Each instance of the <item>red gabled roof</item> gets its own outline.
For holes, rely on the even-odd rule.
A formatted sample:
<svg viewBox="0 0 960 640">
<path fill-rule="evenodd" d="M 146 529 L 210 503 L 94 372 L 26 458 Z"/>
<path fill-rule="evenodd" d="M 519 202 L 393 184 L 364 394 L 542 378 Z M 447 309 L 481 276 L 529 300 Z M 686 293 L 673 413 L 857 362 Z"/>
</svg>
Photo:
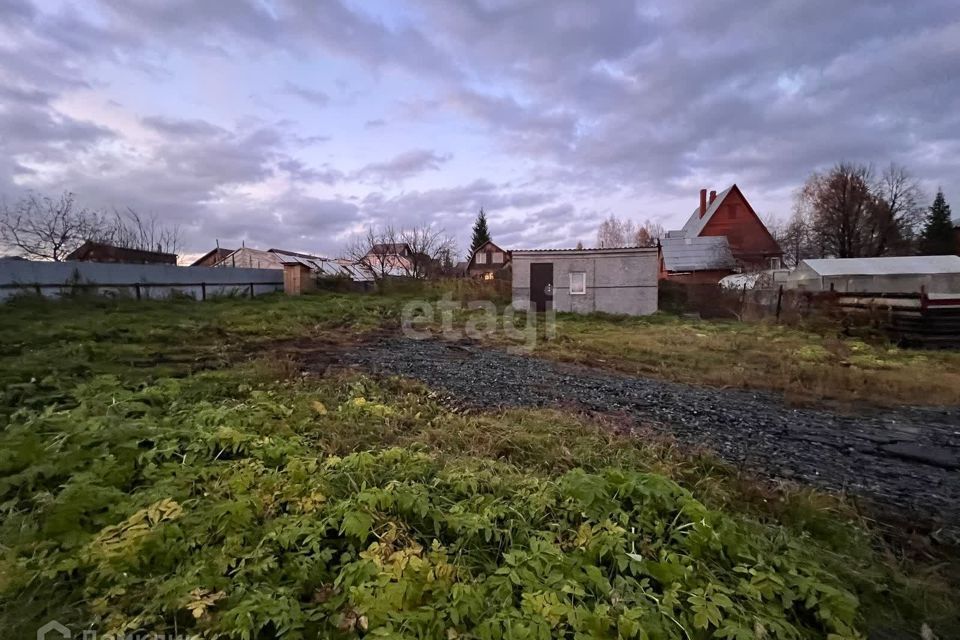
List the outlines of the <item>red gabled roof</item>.
<svg viewBox="0 0 960 640">
<path fill-rule="evenodd" d="M 774 244 L 779 247 L 778 244 L 750 203 L 735 183 L 717 195 L 713 202 L 709 204 L 707 210 L 702 217 L 699 215 L 700 211 L 699 205 L 694 211 L 688 221 L 684 224 L 683 231 L 690 237 L 699 237 L 713 216 L 720 208 L 724 200 L 729 196 L 735 192 L 740 196 L 749 211 L 757 220 L 765 233 Z"/>
</svg>

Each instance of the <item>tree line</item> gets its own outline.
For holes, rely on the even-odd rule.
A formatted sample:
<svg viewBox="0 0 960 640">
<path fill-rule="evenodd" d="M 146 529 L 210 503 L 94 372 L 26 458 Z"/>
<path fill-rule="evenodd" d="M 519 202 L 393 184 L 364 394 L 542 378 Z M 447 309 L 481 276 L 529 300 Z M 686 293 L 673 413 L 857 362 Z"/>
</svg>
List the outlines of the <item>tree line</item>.
<svg viewBox="0 0 960 640">
<path fill-rule="evenodd" d="M 924 206 L 924 195 L 917 179 L 904 167 L 892 164 L 878 174 L 870 164 L 841 162 L 824 172 L 815 172 L 806 181 L 796 196 L 793 214 L 787 222 L 771 229 L 783 250 L 787 264 L 796 265 L 803 259 L 826 257 L 849 258 L 906 255 L 929 255 L 952 254 L 957 251 L 950 209 L 940 189 L 931 206 Z"/>
<path fill-rule="evenodd" d="M 24 257 L 41 260 L 62 261 L 87 240 L 123 248 L 177 254 L 181 243 L 181 231 L 178 226 L 161 224 L 156 217 L 143 215 L 132 208 L 108 211 L 88 209 L 77 204 L 73 192 L 64 192 L 57 199 L 30 193 L 11 205 L 0 201 L 0 244 Z"/>
<path fill-rule="evenodd" d="M 647 219 L 641 224 L 635 224 L 632 220 L 619 218 L 611 214 L 608 218 L 601 222 L 597 234 L 597 248 L 613 248 L 633 246 L 656 246 L 657 242 L 666 235 L 664 229 L 660 224 Z M 582 244 L 577 246 L 582 249 Z"/>
</svg>

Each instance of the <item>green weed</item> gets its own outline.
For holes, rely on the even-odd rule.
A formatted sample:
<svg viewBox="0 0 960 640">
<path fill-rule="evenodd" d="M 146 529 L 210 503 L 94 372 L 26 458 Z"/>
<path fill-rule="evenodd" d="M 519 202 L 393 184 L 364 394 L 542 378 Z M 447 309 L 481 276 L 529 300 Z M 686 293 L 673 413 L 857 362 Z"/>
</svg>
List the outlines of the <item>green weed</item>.
<svg viewBox="0 0 960 640">
<path fill-rule="evenodd" d="M 958 630 L 951 619 L 955 590 L 938 567 L 898 566 L 878 549 L 878 541 L 840 500 L 811 491 L 779 491 L 758 485 L 707 455 L 689 453 L 657 439 L 618 433 L 617 425 L 553 410 L 471 415 L 450 410 L 419 384 L 353 375 L 302 378 L 286 361 L 262 357 L 276 341 L 302 337 L 343 340 L 396 321 L 400 297 L 323 295 L 298 299 L 144 302 L 79 299 L 63 304 L 25 300 L 4 309 L 0 327 L 0 619 L 5 638 L 33 638 L 37 627 L 51 618 L 100 635 L 138 631 L 238 639 L 385 636 L 443 638 L 609 637 L 664 638 L 858 638 L 873 625 L 915 631 L 926 621 L 945 638 Z M 694 334 L 728 330 L 656 318 L 649 324 Z M 636 327 L 613 318 L 608 326 Z"/>
</svg>

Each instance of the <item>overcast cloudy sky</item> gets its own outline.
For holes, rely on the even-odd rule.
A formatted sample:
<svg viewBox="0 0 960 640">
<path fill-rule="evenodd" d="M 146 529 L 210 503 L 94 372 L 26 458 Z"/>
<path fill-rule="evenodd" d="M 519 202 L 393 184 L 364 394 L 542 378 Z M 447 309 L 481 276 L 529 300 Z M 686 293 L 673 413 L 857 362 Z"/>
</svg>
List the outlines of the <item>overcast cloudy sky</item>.
<svg viewBox="0 0 960 640">
<path fill-rule="evenodd" d="M 206 251 L 218 238 L 222 246 L 276 246 L 334 255 L 349 235 L 371 223 L 437 223 L 468 245 L 469 227 L 480 205 L 488 211 L 494 240 L 511 248 L 591 244 L 599 218 L 613 214 L 677 227 L 697 204 L 699 187 L 721 189 L 736 181 L 761 214 L 789 216 L 792 193 L 811 171 L 843 159 L 906 164 L 932 194 L 939 184 L 960 208 L 960 4 L 955 0 L 898 1 L 818 0 L 663 2 L 603 0 L 107 0 L 96 2 L 0 0 L 0 192 L 9 202 L 29 188 L 53 195 L 68 188 L 90 207 L 130 206 L 183 226 L 188 252 Z"/>
</svg>

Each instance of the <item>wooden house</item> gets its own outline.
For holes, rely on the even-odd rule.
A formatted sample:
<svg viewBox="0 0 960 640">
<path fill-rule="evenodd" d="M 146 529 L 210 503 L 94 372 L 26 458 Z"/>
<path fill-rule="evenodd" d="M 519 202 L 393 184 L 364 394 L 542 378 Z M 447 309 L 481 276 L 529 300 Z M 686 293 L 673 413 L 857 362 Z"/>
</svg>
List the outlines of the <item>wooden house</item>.
<svg viewBox="0 0 960 640">
<path fill-rule="evenodd" d="M 498 277 L 509 277 L 509 269 L 511 265 L 511 253 L 502 249 L 490 240 L 476 249 L 470 256 L 465 267 L 466 274 L 471 277 L 483 279 L 494 279 Z"/>
<path fill-rule="evenodd" d="M 680 230 L 669 231 L 662 241 L 662 252 L 660 278 L 690 282 L 714 282 L 731 273 L 781 268 L 783 251 L 736 184 L 720 193 L 704 189 L 700 190 L 700 203 Z"/>
</svg>

